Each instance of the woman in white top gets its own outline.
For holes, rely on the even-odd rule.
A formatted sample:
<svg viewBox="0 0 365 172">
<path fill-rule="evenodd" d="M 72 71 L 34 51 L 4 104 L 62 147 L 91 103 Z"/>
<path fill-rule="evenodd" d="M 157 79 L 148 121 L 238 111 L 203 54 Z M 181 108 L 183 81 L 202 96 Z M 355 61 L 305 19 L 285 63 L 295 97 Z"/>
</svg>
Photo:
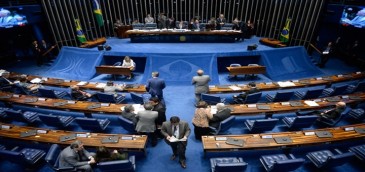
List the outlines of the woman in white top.
<svg viewBox="0 0 365 172">
<path fill-rule="evenodd" d="M 128 56 L 125 56 L 124 61 L 123 59 L 122 67 L 129 67 L 131 71 L 134 71 L 135 69 L 135 64 L 133 60 Z"/>
</svg>

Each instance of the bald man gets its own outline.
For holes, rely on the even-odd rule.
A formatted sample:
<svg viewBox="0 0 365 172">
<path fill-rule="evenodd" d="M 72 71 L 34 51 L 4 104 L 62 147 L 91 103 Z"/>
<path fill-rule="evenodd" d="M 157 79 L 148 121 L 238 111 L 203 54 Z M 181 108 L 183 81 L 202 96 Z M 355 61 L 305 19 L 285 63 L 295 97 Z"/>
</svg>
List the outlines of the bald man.
<svg viewBox="0 0 365 172">
<path fill-rule="evenodd" d="M 337 119 L 346 108 L 346 103 L 341 101 L 337 103 L 336 102 L 336 107 L 333 109 L 328 110 L 321 113 L 319 115 L 322 117 L 330 119 Z"/>
<path fill-rule="evenodd" d="M 192 85 L 196 86 L 195 87 L 195 97 L 196 103 L 200 101 L 201 99 L 201 94 L 203 93 L 207 93 L 209 90 L 209 86 L 208 84 L 211 79 L 210 78 L 208 75 L 204 75 L 204 71 L 200 69 L 197 72 L 197 76 L 194 76 L 192 80 Z"/>
</svg>

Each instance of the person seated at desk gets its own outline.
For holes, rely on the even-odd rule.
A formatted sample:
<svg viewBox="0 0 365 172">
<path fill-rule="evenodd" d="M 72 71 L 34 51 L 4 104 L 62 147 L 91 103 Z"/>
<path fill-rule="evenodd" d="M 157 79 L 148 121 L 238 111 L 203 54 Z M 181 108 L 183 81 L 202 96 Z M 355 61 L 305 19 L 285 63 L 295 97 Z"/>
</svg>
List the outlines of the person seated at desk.
<svg viewBox="0 0 365 172">
<path fill-rule="evenodd" d="M 217 22 L 215 18 L 216 17 L 211 17 L 209 21 L 208 20 L 209 29 L 214 30 L 217 26 Z"/>
<path fill-rule="evenodd" d="M 96 151 L 95 161 L 98 162 L 102 162 L 118 160 L 126 160 L 128 157 L 128 153 L 124 152 L 123 153 L 119 153 L 118 150 L 114 149 L 116 150 L 111 151 L 104 146 L 99 146 Z"/>
<path fill-rule="evenodd" d="M 192 29 L 198 31 L 201 29 L 200 26 L 199 20 L 197 19 L 195 19 L 192 25 Z"/>
<path fill-rule="evenodd" d="M 242 22 L 236 17 L 232 22 L 233 23 L 232 30 L 239 31 L 243 32 L 242 33 L 238 35 L 235 39 L 237 41 L 243 41 L 244 39 L 244 33 L 243 29 L 244 29 L 243 27 L 245 26 L 242 26 Z"/>
<path fill-rule="evenodd" d="M 70 86 L 71 90 L 71 95 L 72 99 L 77 100 L 86 101 L 91 98 L 92 98 L 93 95 L 87 92 L 80 90 L 79 86 L 75 85 L 71 85 L 73 86 Z"/>
<path fill-rule="evenodd" d="M 216 128 L 219 128 L 219 126 L 221 122 L 229 117 L 230 117 L 231 111 L 232 110 L 228 108 L 223 104 L 225 103 L 218 103 L 216 104 L 217 112 L 216 114 L 213 114 L 213 119 L 212 117 L 209 121 L 209 126 Z"/>
<path fill-rule="evenodd" d="M 318 120 L 321 120 L 321 118 L 330 119 L 335 119 L 339 118 L 344 111 L 345 111 L 346 107 L 346 103 L 341 101 L 339 102 L 337 102 L 335 108 L 330 109 L 322 111 L 314 111 L 306 113 L 304 113 L 296 112 L 297 116 L 306 115 L 316 115 L 320 116 L 320 119 Z"/>
<path fill-rule="evenodd" d="M 95 153 L 91 153 L 84 149 L 82 141 L 76 140 L 67 147 L 61 151 L 61 152 L 59 156 L 59 166 L 62 167 L 74 167 L 79 170 L 81 170 L 87 172 L 92 172 L 93 170 L 91 166 L 91 165 L 96 163 L 95 158 L 94 160 Z"/>
<path fill-rule="evenodd" d="M 129 56 L 125 56 L 124 61 L 123 59 L 122 67 L 126 68 L 130 68 L 131 71 L 134 71 L 135 69 L 136 64 L 135 63 Z M 132 75 L 134 74 L 132 73 L 131 72 L 131 76 L 126 76 L 129 77 L 126 79 L 131 79 Z"/>
<path fill-rule="evenodd" d="M 148 15 L 145 17 L 145 24 L 152 23 L 154 23 L 154 19 L 150 14 L 146 14 Z"/>
<path fill-rule="evenodd" d="M 217 28 L 215 29 L 220 30 L 226 22 L 226 17 L 225 19 L 224 14 L 220 14 L 216 21 L 217 21 Z"/>
<path fill-rule="evenodd" d="M 201 136 L 210 134 L 211 130 L 209 127 L 209 119 L 210 121 L 213 117 L 212 113 L 211 112 L 211 108 L 209 108 L 207 103 L 204 101 L 199 101 L 195 110 L 194 116 L 192 121 L 194 128 L 195 139 L 197 140 L 201 140 Z"/>
<path fill-rule="evenodd" d="M 179 24 L 177 25 L 177 29 L 187 29 L 187 27 L 183 20 L 179 21 Z"/>
<path fill-rule="evenodd" d="M 25 75 L 21 75 L 19 79 L 19 83 L 16 83 L 21 87 L 22 87 L 27 91 L 32 93 L 36 93 L 38 92 L 38 88 L 42 88 L 42 86 L 38 84 L 31 84 L 27 83 L 27 76 Z"/>
<path fill-rule="evenodd" d="M 248 94 L 251 94 L 256 93 L 261 91 L 257 88 L 255 83 L 253 82 L 251 82 L 247 85 L 250 89 L 248 91 L 241 93 L 237 95 L 233 95 L 233 101 L 238 104 L 240 104 L 244 103 L 245 100 Z"/>
<path fill-rule="evenodd" d="M 138 120 L 134 111 L 135 110 L 133 106 L 134 105 L 129 104 L 125 106 L 123 112 L 122 110 L 121 116 L 133 122 L 134 126 L 137 124 Z"/>
<path fill-rule="evenodd" d="M 119 87 L 114 85 L 115 84 L 111 81 L 108 81 L 106 85 L 103 89 L 103 92 L 107 94 L 112 94 L 116 97 L 118 94 L 117 95 L 116 91 L 123 91 L 124 89 L 124 87 L 120 86 Z"/>
</svg>

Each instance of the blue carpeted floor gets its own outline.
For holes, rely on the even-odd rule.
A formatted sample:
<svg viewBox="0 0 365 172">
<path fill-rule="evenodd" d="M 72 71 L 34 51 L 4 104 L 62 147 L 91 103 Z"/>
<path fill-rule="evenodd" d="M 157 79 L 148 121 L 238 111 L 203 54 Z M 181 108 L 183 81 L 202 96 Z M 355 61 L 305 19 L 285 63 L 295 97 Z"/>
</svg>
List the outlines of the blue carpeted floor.
<svg viewBox="0 0 365 172">
<path fill-rule="evenodd" d="M 258 43 L 258 38 L 253 38 L 243 42 L 231 43 L 203 44 L 199 43 L 193 44 L 165 44 L 161 43 L 151 44 L 131 44 L 127 38 L 123 40 L 112 38 L 108 39 L 107 43 L 112 47 L 111 51 L 102 52 L 104 55 L 113 56 L 120 58 L 126 55 L 148 58 L 146 64 L 145 70 L 136 73 L 136 77 L 131 80 L 127 80 L 120 76 L 116 82 L 123 83 L 138 83 L 145 84 L 146 79 L 150 77 L 150 72 L 156 70 L 160 71 L 161 77 L 167 80 L 167 86 L 164 92 L 165 101 L 167 106 L 167 119 L 176 114 L 189 123 L 192 131 L 186 153 L 187 159 L 187 169 L 182 169 L 179 165 L 177 161 L 170 161 L 171 152 L 170 147 L 161 140 L 156 147 L 152 147 L 148 146 L 146 156 L 137 158 L 137 171 L 143 172 L 156 171 L 210 171 L 209 157 L 218 156 L 239 156 L 249 163 L 247 171 L 265 171 L 259 161 L 259 156 L 265 154 L 280 153 L 284 150 L 253 150 L 241 152 L 223 153 L 208 154 L 204 157 L 202 143 L 194 139 L 193 128 L 191 122 L 194 112 L 194 88 L 190 84 L 191 76 L 195 75 L 196 69 L 202 67 L 207 73 L 212 74 L 213 79 L 212 84 L 220 84 L 243 83 L 251 82 L 246 80 L 236 81 L 228 79 L 227 71 L 217 71 L 217 62 L 213 59 L 218 56 L 248 56 L 264 50 L 271 50 L 272 48 L 262 45 Z M 55 66 L 47 66 L 37 67 L 33 61 L 24 59 L 4 68 L 8 70 L 23 73 L 47 76 L 47 71 Z M 356 71 L 358 69 L 348 66 L 335 58 L 329 61 L 325 69 L 315 69 L 326 75 L 336 74 Z M 258 115 L 249 117 L 238 117 L 234 126 L 227 132 L 230 134 L 243 134 L 248 132 L 243 123 L 246 118 L 260 118 L 263 116 Z M 306 152 L 311 150 L 336 146 L 345 148 L 349 145 L 324 145 L 322 146 L 309 146 L 305 148 L 301 148 L 293 149 L 292 152 L 299 157 L 304 157 Z M 358 161 L 355 160 L 350 163 L 327 171 L 362 171 L 363 169 Z M 0 167 L 0 171 L 23 171 L 13 164 L 2 162 Z M 307 161 L 298 171 L 315 171 L 314 166 Z M 96 81 L 105 81 L 110 80 L 110 76 L 106 75 L 97 75 L 89 80 Z M 256 52 L 249 52 L 244 49 L 251 44 L 259 44 L 259 46 Z M 255 82 L 266 82 L 272 80 L 269 76 L 259 75 Z M 112 128 L 108 132 L 115 133 L 123 131 L 117 123 L 113 123 Z M 272 132 L 276 132 L 287 131 L 282 123 L 279 123 Z M 52 170 L 48 167 L 44 165 L 34 171 L 44 172 Z M 341 125 L 352 124 L 352 121 L 344 120 L 337 125 Z M 284 116 L 294 114 L 278 114 L 273 117 L 281 118 Z M 222 95 L 230 101 L 231 94 Z M 272 92 L 265 92 L 263 97 L 267 94 Z M 73 130 L 80 130 L 76 126 Z M 294 75 L 292 78 L 300 79 Z M 177 81 L 175 77 L 180 77 Z M 313 128 L 320 127 L 315 125 Z M 189 51 L 189 55 L 185 54 Z"/>
</svg>

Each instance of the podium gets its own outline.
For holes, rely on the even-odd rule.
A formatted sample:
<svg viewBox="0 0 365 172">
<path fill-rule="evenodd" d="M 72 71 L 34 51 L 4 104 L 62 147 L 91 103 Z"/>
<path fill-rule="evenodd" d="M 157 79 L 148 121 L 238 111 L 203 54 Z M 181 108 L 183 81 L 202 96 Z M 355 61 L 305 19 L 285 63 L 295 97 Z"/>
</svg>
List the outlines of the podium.
<svg viewBox="0 0 365 172">
<path fill-rule="evenodd" d="M 121 39 L 126 38 L 130 37 L 125 33 L 129 30 L 132 30 L 132 26 L 130 25 L 123 25 L 125 26 L 118 27 L 116 30 L 117 37 Z"/>
</svg>

